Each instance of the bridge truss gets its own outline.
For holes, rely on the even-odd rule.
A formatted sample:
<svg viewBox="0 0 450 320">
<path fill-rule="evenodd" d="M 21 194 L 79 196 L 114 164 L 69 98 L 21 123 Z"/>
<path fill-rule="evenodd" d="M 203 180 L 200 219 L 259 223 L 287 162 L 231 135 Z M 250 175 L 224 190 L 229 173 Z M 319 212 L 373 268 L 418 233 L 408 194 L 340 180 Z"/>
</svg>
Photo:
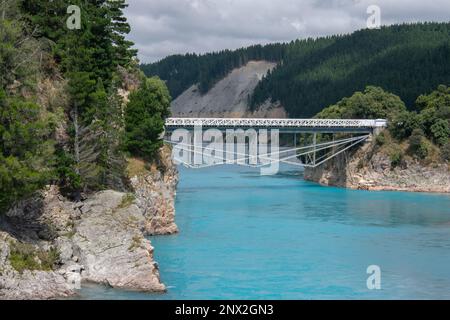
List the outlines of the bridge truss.
<svg viewBox="0 0 450 320">
<path fill-rule="evenodd" d="M 207 129 L 210 128 L 216 128 L 220 129 L 233 128 L 277 129 L 283 131 L 301 132 L 303 131 L 308 132 L 312 131 L 317 132 L 343 132 L 341 131 L 358 132 L 371 131 L 377 128 L 381 128 L 387 126 L 387 121 L 383 119 L 372 120 L 360 119 L 288 119 L 244 118 L 167 118 L 165 124 L 166 130 L 170 131 L 180 128 L 191 129 L 197 126 Z"/>
<path fill-rule="evenodd" d="M 165 125 L 167 134 L 173 133 L 179 130 L 183 131 L 186 135 L 182 142 L 167 138 L 165 142 L 173 145 L 174 160 L 179 163 L 191 168 L 202 168 L 226 164 L 237 164 L 250 167 L 259 168 L 282 163 L 297 166 L 314 168 L 337 156 L 353 147 L 366 141 L 387 125 L 387 121 L 382 119 L 375 120 L 357 119 L 274 119 L 232 118 L 167 118 Z M 279 145 L 274 148 L 259 144 L 260 138 L 253 139 L 249 137 L 248 143 L 243 139 L 240 146 L 232 138 L 232 143 L 226 143 L 219 146 L 217 144 L 208 142 L 206 146 L 201 137 L 200 141 L 195 136 L 203 136 L 204 131 L 227 132 L 232 130 L 244 132 L 268 131 L 286 134 L 293 134 L 294 142 L 292 146 L 279 148 Z M 301 146 L 297 145 L 297 134 L 311 134 L 313 139 Z M 318 141 L 317 136 L 321 133 L 328 137 L 330 141 Z M 278 136 L 275 138 L 262 139 L 268 141 L 272 139 L 278 144 L 279 140 Z M 226 141 L 219 137 L 221 142 Z"/>
<path fill-rule="evenodd" d="M 173 145 L 174 153 L 185 152 L 191 154 L 188 159 L 192 159 L 196 156 L 202 156 L 204 161 L 199 164 L 195 164 L 191 161 L 186 161 L 184 157 L 174 157 L 175 161 L 189 168 L 203 168 L 228 164 L 235 164 L 255 168 L 259 168 L 277 163 L 282 163 L 302 167 L 307 167 L 314 168 L 322 164 L 349 149 L 369 139 L 371 135 L 360 135 L 355 137 L 346 138 L 320 143 L 314 143 L 302 146 L 284 147 L 280 150 L 272 152 L 266 152 L 256 155 L 258 156 L 251 155 L 247 152 L 238 152 L 233 147 L 233 151 L 223 150 L 217 153 L 217 148 L 205 146 L 199 147 L 191 143 L 179 143 L 169 140 L 165 140 L 166 143 Z M 204 155 L 207 150 L 208 156 Z"/>
</svg>

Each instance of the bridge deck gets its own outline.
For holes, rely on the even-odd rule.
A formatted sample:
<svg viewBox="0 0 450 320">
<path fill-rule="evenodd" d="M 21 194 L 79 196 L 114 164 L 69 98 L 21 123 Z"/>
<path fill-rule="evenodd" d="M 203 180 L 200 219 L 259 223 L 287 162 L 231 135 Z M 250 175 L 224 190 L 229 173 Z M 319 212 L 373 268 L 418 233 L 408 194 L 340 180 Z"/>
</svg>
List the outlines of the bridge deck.
<svg viewBox="0 0 450 320">
<path fill-rule="evenodd" d="M 285 132 L 309 132 L 313 131 L 320 132 L 328 132 L 349 131 L 368 132 L 378 128 L 382 128 L 387 126 L 387 121 L 383 119 L 372 120 L 360 119 L 266 119 L 244 118 L 167 118 L 165 124 L 167 131 L 175 130 L 179 128 L 192 129 L 197 126 L 201 126 L 204 129 L 214 128 L 221 129 L 246 129 L 250 128 L 259 129 L 278 129 Z"/>
</svg>

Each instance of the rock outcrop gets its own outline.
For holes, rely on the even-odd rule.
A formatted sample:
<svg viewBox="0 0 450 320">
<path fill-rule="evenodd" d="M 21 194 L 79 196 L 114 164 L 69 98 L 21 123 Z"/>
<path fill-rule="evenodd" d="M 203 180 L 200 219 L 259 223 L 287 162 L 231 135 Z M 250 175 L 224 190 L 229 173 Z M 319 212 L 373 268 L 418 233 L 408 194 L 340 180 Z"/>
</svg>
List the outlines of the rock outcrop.
<svg viewBox="0 0 450 320">
<path fill-rule="evenodd" d="M 415 159 L 409 158 L 404 160 L 401 165 L 393 167 L 390 159 L 388 155 L 379 151 L 374 143 L 367 143 L 354 153 L 345 153 L 341 154 L 322 165 L 314 169 L 306 168 L 304 174 L 306 180 L 317 182 L 324 185 L 343 187 L 353 189 L 419 192 L 450 193 L 450 172 L 448 164 L 440 163 L 428 165 L 424 165 Z"/>
<path fill-rule="evenodd" d="M 73 230 L 73 221 L 76 215 L 71 204 L 63 199 L 56 187 L 52 186 L 28 200 L 23 201 L 0 218 L 0 299 L 51 299 L 59 297 L 66 297 L 75 294 L 74 287 L 67 281 L 65 268 L 60 260 L 57 247 L 57 243 Z"/>
<path fill-rule="evenodd" d="M 131 183 L 134 189 L 136 198 L 136 203 L 143 213 L 145 218 L 145 231 L 146 235 L 167 235 L 177 233 L 178 229 L 175 223 L 175 205 L 176 187 L 178 183 L 178 172 L 171 158 L 171 150 L 168 146 L 164 146 L 160 151 L 158 158 L 157 163 L 149 168 L 145 168 L 145 163 L 133 158 L 134 166 L 139 168 L 131 173 Z"/>
<path fill-rule="evenodd" d="M 128 290 L 151 292 L 165 292 L 165 287 L 160 280 L 158 266 L 153 257 L 153 248 L 145 235 L 162 234 L 171 234 L 178 231 L 175 222 L 174 198 L 178 177 L 176 167 L 171 163 L 170 148 L 163 148 L 158 161 L 148 170 L 144 170 L 133 176 L 131 181 L 136 193 L 125 193 L 109 190 L 93 194 L 82 202 L 72 202 L 62 196 L 56 186 L 50 186 L 33 197 L 19 204 L 0 217 L 0 299 L 53 299 L 75 295 L 81 282 L 92 282 Z"/>
<path fill-rule="evenodd" d="M 145 219 L 141 211 L 135 203 L 134 195 L 111 191 L 104 191 L 85 201 L 80 209 L 82 218 L 76 227 L 76 232 L 72 239 L 74 253 L 77 257 L 75 261 L 82 265 L 84 269 L 81 274 L 83 280 L 108 285 L 115 288 L 154 292 L 165 291 L 165 286 L 160 283 L 157 265 L 153 260 L 153 248 L 148 240 L 144 238 L 142 231 L 145 223 Z"/>
<path fill-rule="evenodd" d="M 67 297 L 75 294 L 75 292 L 69 284 L 63 274 L 54 271 L 44 270 L 17 270 L 12 266 L 21 261 L 10 262 L 10 256 L 14 253 L 11 248 L 19 241 L 5 232 L 0 232 L 0 300 L 9 299 L 15 300 L 36 299 L 53 299 L 57 297 Z M 38 252 L 39 245 L 30 245 L 27 252 L 31 257 L 33 251 Z M 38 259 L 35 255 L 32 259 Z M 37 262 L 35 268 L 39 268 Z"/>
</svg>

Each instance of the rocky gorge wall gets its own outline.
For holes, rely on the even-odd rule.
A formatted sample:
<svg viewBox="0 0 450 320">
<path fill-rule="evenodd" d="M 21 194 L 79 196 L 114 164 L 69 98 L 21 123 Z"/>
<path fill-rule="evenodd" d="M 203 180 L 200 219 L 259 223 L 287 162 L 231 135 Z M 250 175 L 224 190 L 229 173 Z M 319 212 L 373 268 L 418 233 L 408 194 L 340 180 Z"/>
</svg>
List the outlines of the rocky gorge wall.
<svg viewBox="0 0 450 320">
<path fill-rule="evenodd" d="M 343 153 L 320 166 L 316 168 L 305 168 L 304 175 L 304 179 L 325 185 L 343 187 L 352 189 L 373 190 L 445 193 L 450 193 L 450 169 L 448 164 L 442 163 L 436 163 L 425 165 L 417 160 L 410 158 L 405 158 L 399 166 L 392 166 L 389 155 L 379 150 L 374 142 L 368 142 L 354 152 Z"/>
<path fill-rule="evenodd" d="M 174 202 L 176 194 L 176 189 L 178 182 L 178 173 L 176 167 L 172 161 L 171 152 L 171 148 L 164 146 L 161 150 L 156 164 L 146 169 L 145 164 L 135 159 L 132 161 L 140 168 L 134 168 L 135 172 L 130 174 L 132 187 L 133 187 L 137 205 L 142 210 L 143 214 L 146 219 L 145 230 L 146 235 L 167 235 L 179 232 L 175 222 L 175 206 Z"/>
<path fill-rule="evenodd" d="M 176 233 L 174 202 L 175 190 L 178 179 L 176 168 L 171 162 L 170 149 L 165 147 L 161 149 L 157 166 L 149 170 L 142 171 L 130 178 L 135 192 L 125 193 L 109 190 L 92 194 L 84 202 L 72 202 L 62 196 L 56 186 L 49 186 L 30 199 L 22 202 L 0 217 L 0 299 L 54 299 L 76 295 L 77 286 L 82 282 L 92 282 L 122 289 L 151 292 L 165 292 L 165 287 L 160 280 L 158 266 L 153 257 L 153 248 L 145 235 Z"/>
</svg>

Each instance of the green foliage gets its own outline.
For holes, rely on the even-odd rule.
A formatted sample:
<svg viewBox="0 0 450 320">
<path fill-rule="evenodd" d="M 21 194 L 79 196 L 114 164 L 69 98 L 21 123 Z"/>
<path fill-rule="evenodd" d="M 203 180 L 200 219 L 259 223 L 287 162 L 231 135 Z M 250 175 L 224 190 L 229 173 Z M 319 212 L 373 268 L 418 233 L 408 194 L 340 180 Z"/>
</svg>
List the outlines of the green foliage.
<svg viewBox="0 0 450 320">
<path fill-rule="evenodd" d="M 35 91 L 34 87 L 40 75 L 40 59 L 46 55 L 42 48 L 42 43 L 35 39 L 20 19 L 19 0 L 3 1 L 0 22 L 0 213 L 2 213 L 17 201 L 30 195 L 49 181 L 52 176 L 51 168 L 53 148 L 52 134 L 54 129 L 54 122 L 50 113 L 35 103 L 32 96 Z M 22 90 L 28 93 L 27 98 L 21 95 Z"/>
<path fill-rule="evenodd" d="M 88 72 L 83 72 L 71 72 L 67 74 L 69 80 L 67 89 L 69 94 L 71 98 L 71 103 L 74 108 L 77 108 L 77 112 L 84 115 L 84 112 L 87 112 L 91 101 L 90 100 L 91 95 L 95 89 L 96 85 L 96 81 L 91 79 L 91 74 Z"/>
<path fill-rule="evenodd" d="M 17 5 L 18 1 L 3 1 L 2 15 L 4 9 L 6 19 L 0 19 L 0 88 L 5 88 L 11 85 L 16 85 L 15 82 L 25 85 L 34 85 L 39 74 L 39 57 L 45 56 L 45 52 L 41 49 L 42 44 L 31 36 L 28 31 L 20 20 Z"/>
<path fill-rule="evenodd" d="M 49 122 L 38 105 L 18 98 L 13 98 L 7 97 L 3 90 L 0 89 L 0 183 L 1 187 L 0 198 L 0 211 L 6 210 L 10 206 L 16 201 L 28 196 L 46 184 L 52 176 L 52 173 L 48 166 L 52 159 L 53 147 L 53 142 L 50 137 L 53 130 L 49 124 Z"/>
<path fill-rule="evenodd" d="M 37 258 L 36 251 L 32 245 L 28 244 L 15 242 L 10 242 L 10 251 L 9 260 L 12 267 L 21 274 L 25 270 L 39 270 L 39 263 L 36 258 Z"/>
<path fill-rule="evenodd" d="M 114 1 L 107 1 L 108 10 L 108 14 L 112 22 L 111 24 L 113 45 L 114 51 L 114 58 L 117 64 L 123 66 L 127 67 L 130 65 L 137 53 L 137 50 L 133 49 L 132 50 L 133 42 L 126 40 L 125 35 L 129 34 L 131 30 L 130 26 L 127 22 L 127 19 L 124 17 L 123 10 L 129 7 L 125 0 L 118 0 Z"/>
<path fill-rule="evenodd" d="M 60 187 L 62 193 L 71 197 L 74 197 L 77 190 L 80 190 L 82 186 L 81 177 L 76 171 L 75 168 L 76 163 L 72 154 L 68 152 L 61 147 L 58 147 L 55 152 L 55 168 L 58 179 L 57 182 Z"/>
<path fill-rule="evenodd" d="M 38 258 L 40 262 L 40 269 L 45 270 L 49 271 L 54 269 L 56 264 L 60 261 L 60 254 L 58 250 L 56 248 L 52 247 L 47 251 L 42 250 L 38 250 L 37 255 Z"/>
<path fill-rule="evenodd" d="M 120 209 L 127 208 L 133 204 L 133 203 L 136 199 L 133 193 L 128 193 L 124 195 L 121 202 L 118 207 Z"/>
<path fill-rule="evenodd" d="M 399 97 L 385 91 L 380 88 L 370 86 L 366 88 L 364 92 L 357 92 L 348 98 L 344 98 L 336 104 L 326 108 L 316 115 L 316 117 L 323 118 L 385 118 L 389 120 L 389 133 L 395 138 L 401 141 L 409 138 L 409 152 L 420 159 L 424 159 L 429 155 L 432 148 L 430 140 L 441 146 L 445 145 L 448 141 L 450 137 L 450 129 L 449 125 L 450 117 L 450 90 L 447 86 L 440 85 L 437 90 L 427 95 L 421 95 L 417 100 L 417 107 L 421 112 L 411 111 L 407 111 L 405 106 Z M 393 167 L 401 164 L 402 158 L 398 156 L 402 150 L 398 150 L 391 155 Z M 384 145 L 385 141 L 383 133 L 377 136 L 375 141 L 379 146 Z"/>
<path fill-rule="evenodd" d="M 378 146 L 383 146 L 386 142 L 386 137 L 384 132 L 382 132 L 376 136 L 375 141 Z"/>
<path fill-rule="evenodd" d="M 122 150 L 123 131 L 122 126 L 122 99 L 112 92 L 108 95 L 103 86 L 101 80 L 98 81 L 97 88 L 89 97 L 91 103 L 85 113 L 83 123 L 88 123 L 88 125 L 80 128 L 78 133 L 79 145 L 78 161 L 76 167 L 80 175 L 84 191 L 93 191 L 105 189 L 114 189 L 122 191 L 125 189 L 125 172 L 126 162 Z"/>
<path fill-rule="evenodd" d="M 41 37 L 53 40 L 57 44 L 60 39 L 66 35 L 67 31 L 63 26 L 67 17 L 67 1 L 63 0 L 54 0 L 50 1 L 38 0 L 32 1 L 20 1 L 20 5 L 21 11 L 30 26 L 38 32 Z M 71 1 L 75 4 L 80 1 Z"/>
<path fill-rule="evenodd" d="M 70 121 L 68 128 L 71 146 L 59 146 L 56 156 L 56 169 L 63 192 L 79 200 L 81 191 L 87 192 L 108 188 L 121 190 L 125 189 L 125 158 L 122 150 L 123 134 L 122 101 L 116 92 L 121 85 L 117 82 L 119 66 L 125 70 L 133 68 L 136 50 L 132 49 L 133 43 L 124 38 L 130 31 L 130 27 L 122 11 L 128 6 L 124 0 L 111 1 L 103 0 L 91 1 L 75 0 L 69 3 L 81 7 L 81 30 L 68 30 L 65 25 L 67 17 L 67 1 L 58 0 L 50 1 L 23 1 L 21 8 L 30 27 L 38 31 L 38 37 L 50 40 L 53 44 L 53 57 L 68 80 L 67 91 L 69 95 L 70 105 L 66 111 Z"/>
<path fill-rule="evenodd" d="M 450 136 L 450 130 L 449 121 L 447 120 L 441 119 L 437 119 L 431 127 L 430 129 L 434 140 L 437 144 L 442 146 L 443 145 L 447 142 Z"/>
<path fill-rule="evenodd" d="M 22 1 L 21 8 L 32 28 L 38 30 L 41 37 L 51 40 L 54 44 L 54 50 L 55 58 L 60 61 L 66 72 L 88 72 L 92 74 L 91 79 L 101 78 L 106 86 L 110 85 L 118 64 L 127 67 L 135 57 L 136 51 L 131 48 L 133 43 L 124 39 L 130 31 L 130 27 L 122 12 L 127 6 L 124 0 L 109 1 L 105 0 L 88 1 L 78 0 L 73 0 L 70 4 L 79 6 L 81 10 L 81 30 L 70 30 L 66 28 L 65 23 L 68 16 L 66 11 L 68 5 L 67 1 L 61 0 L 48 1 L 44 0 Z"/>
<path fill-rule="evenodd" d="M 424 159 L 428 156 L 429 152 L 428 147 L 425 140 L 425 136 L 424 132 L 420 129 L 414 129 L 409 139 L 409 149 L 412 154 L 416 156 L 420 159 Z"/>
<path fill-rule="evenodd" d="M 55 248 L 51 248 L 48 252 L 41 249 L 36 249 L 33 245 L 24 243 L 16 242 L 10 242 L 10 248 L 9 261 L 12 267 L 17 271 L 21 273 L 26 270 L 41 270 L 48 271 L 53 270 L 54 266 L 56 265 L 60 258 L 59 252 Z"/>
<path fill-rule="evenodd" d="M 394 149 L 390 154 L 391 168 L 395 168 L 396 167 L 401 166 L 404 160 L 403 158 L 403 154 L 402 150 L 398 149 Z"/>
<path fill-rule="evenodd" d="M 420 95 L 415 104 L 420 111 L 419 116 L 421 128 L 423 128 L 427 137 L 432 140 L 437 144 L 441 146 L 447 143 L 447 142 L 450 137 L 450 87 L 441 84 L 435 91 L 427 95 Z"/>
<path fill-rule="evenodd" d="M 400 140 L 408 138 L 412 133 L 416 129 L 420 129 L 422 125 L 421 120 L 417 113 L 408 111 L 406 110 L 393 115 L 388 125 L 389 126 L 389 130 L 393 136 Z"/>
<path fill-rule="evenodd" d="M 164 82 L 157 78 L 151 78 L 141 85 L 140 89 L 130 95 L 130 100 L 127 106 L 125 114 L 125 145 L 127 150 L 133 155 L 148 159 L 152 159 L 155 153 L 162 145 L 162 141 L 160 136 L 164 129 L 164 119 L 170 115 L 170 97 L 169 92 Z"/>
<path fill-rule="evenodd" d="M 406 107 L 399 97 L 390 93 L 386 92 L 382 89 L 377 87 L 369 86 L 362 92 L 357 92 L 348 98 L 344 98 L 335 105 L 326 108 L 316 115 L 317 118 L 332 118 L 355 119 L 390 119 L 396 115 L 406 111 Z"/>
</svg>

